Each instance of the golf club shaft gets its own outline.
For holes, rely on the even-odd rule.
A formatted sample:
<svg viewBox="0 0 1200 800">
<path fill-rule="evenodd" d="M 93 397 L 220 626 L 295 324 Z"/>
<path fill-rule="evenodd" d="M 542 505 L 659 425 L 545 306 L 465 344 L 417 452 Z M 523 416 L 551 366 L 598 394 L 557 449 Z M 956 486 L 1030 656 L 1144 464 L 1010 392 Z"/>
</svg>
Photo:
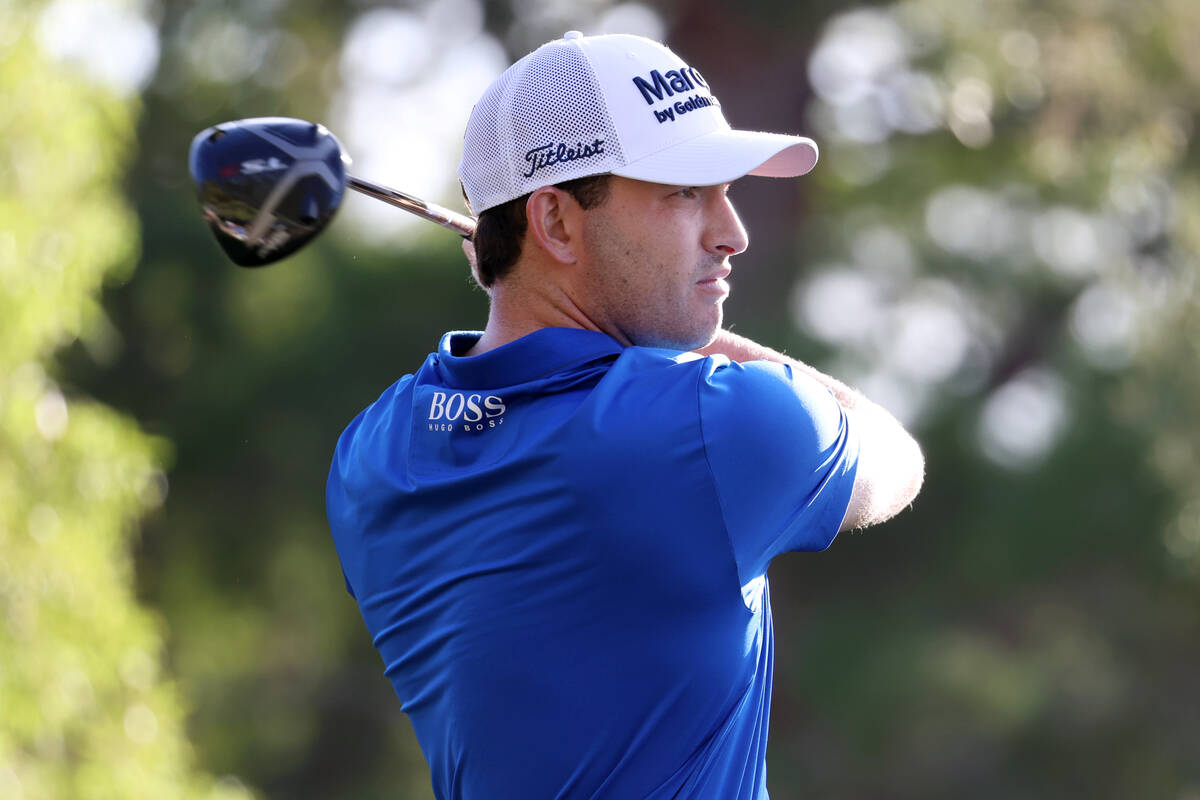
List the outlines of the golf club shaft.
<svg viewBox="0 0 1200 800">
<path fill-rule="evenodd" d="M 349 188 L 399 208 L 454 231 L 464 238 L 472 238 L 475 228 L 475 221 L 471 218 L 388 187 L 372 183 L 357 177 L 347 175 L 347 184 Z"/>
</svg>

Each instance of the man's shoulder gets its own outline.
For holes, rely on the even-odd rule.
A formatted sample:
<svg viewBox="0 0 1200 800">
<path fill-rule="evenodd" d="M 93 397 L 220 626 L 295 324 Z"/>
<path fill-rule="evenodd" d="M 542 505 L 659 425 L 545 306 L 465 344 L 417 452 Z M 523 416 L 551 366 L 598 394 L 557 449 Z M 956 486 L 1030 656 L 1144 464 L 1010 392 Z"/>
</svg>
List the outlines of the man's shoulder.
<svg viewBox="0 0 1200 800">
<path fill-rule="evenodd" d="M 397 379 L 357 413 L 342 432 L 339 438 L 341 444 L 347 443 L 358 435 L 375 431 L 381 426 L 393 424 L 396 413 L 406 413 L 409 409 L 408 403 L 401 400 L 411 395 L 412 389 L 425 367 L 418 370 L 405 374 Z"/>
<path fill-rule="evenodd" d="M 647 404 L 647 411 L 664 403 L 669 398 L 688 401 L 694 405 L 696 393 L 701 383 L 713 369 L 720 368 L 711 359 L 693 352 L 681 352 L 677 350 L 637 346 L 623 348 L 619 357 L 612 362 L 599 388 L 618 392 L 629 398 L 637 397 Z"/>
<path fill-rule="evenodd" d="M 712 366 L 705 372 L 702 390 L 720 399 L 735 400 L 740 403 L 752 403 L 762 406 L 800 406 L 811 411 L 814 405 L 836 407 L 836 401 L 827 388 L 809 376 L 787 364 L 760 360 L 738 362 L 719 355 L 710 356 Z"/>
<path fill-rule="evenodd" d="M 798 406 L 811 412 L 814 405 L 823 407 L 835 402 L 825 386 L 785 364 L 763 361 L 734 361 L 721 354 L 705 355 L 674 350 L 634 346 L 625 349 L 615 363 L 607 381 L 621 383 L 625 392 L 652 393 L 662 391 L 664 387 L 691 387 L 698 395 L 707 395 L 714 408 L 726 407 L 770 409 L 779 406 L 790 408 Z"/>
<path fill-rule="evenodd" d="M 706 446 L 712 451 L 727 451 L 741 454 L 756 453 L 755 459 L 764 464 L 777 457 L 798 458 L 813 456 L 819 459 L 845 437 L 848 425 L 845 412 L 828 388 L 805 373 L 786 364 L 764 361 L 726 361 L 723 367 L 712 370 L 703 382 L 699 394 L 700 413 Z"/>
<path fill-rule="evenodd" d="M 704 368 L 702 363 L 706 357 L 698 353 L 673 349 L 632 345 L 623 349 L 617 362 L 629 369 L 648 372 L 670 369 L 674 367 L 685 367 L 692 369 Z"/>
</svg>

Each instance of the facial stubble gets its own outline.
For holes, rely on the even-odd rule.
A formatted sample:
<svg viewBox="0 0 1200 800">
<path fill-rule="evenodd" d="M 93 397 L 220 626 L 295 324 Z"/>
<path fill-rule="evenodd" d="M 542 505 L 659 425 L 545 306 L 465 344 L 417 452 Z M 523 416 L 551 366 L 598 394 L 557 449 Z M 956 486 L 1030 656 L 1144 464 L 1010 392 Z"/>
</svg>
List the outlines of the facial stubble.
<svg viewBox="0 0 1200 800">
<path fill-rule="evenodd" d="M 706 314 L 715 314 L 715 319 L 703 319 L 690 306 L 697 292 L 696 281 L 717 270 L 724 259 L 714 256 L 682 278 L 666 264 L 646 257 L 647 248 L 632 240 L 602 214 L 591 212 L 584 225 L 584 246 L 590 255 L 588 271 L 585 278 L 589 294 L 597 315 L 604 319 L 635 345 L 688 351 L 710 344 L 723 323 L 723 297 L 704 307 Z"/>
</svg>

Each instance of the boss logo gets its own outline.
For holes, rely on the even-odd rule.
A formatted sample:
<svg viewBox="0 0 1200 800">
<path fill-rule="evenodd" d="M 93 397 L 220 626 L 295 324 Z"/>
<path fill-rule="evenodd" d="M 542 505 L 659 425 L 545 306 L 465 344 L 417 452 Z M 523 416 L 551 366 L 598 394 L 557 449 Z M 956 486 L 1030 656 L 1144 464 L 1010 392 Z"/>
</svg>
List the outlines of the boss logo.
<svg viewBox="0 0 1200 800">
<path fill-rule="evenodd" d="M 447 431 L 458 429 L 469 431 L 480 431 L 501 426 L 506 407 L 502 398 L 495 395 L 470 394 L 458 392 L 433 392 L 427 419 L 429 431 Z"/>
</svg>

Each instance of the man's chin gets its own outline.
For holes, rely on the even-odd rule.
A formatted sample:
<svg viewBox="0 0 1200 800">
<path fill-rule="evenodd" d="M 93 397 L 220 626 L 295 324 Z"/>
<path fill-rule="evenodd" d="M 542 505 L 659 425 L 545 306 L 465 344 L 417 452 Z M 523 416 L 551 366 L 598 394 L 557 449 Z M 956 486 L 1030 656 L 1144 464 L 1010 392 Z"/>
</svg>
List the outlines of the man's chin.
<svg viewBox="0 0 1200 800">
<path fill-rule="evenodd" d="M 719 318 L 716 324 L 701 331 L 675 332 L 655 331 L 636 337 L 633 343 L 639 346 L 684 351 L 694 351 L 702 349 L 713 343 L 721 327 Z"/>
</svg>

